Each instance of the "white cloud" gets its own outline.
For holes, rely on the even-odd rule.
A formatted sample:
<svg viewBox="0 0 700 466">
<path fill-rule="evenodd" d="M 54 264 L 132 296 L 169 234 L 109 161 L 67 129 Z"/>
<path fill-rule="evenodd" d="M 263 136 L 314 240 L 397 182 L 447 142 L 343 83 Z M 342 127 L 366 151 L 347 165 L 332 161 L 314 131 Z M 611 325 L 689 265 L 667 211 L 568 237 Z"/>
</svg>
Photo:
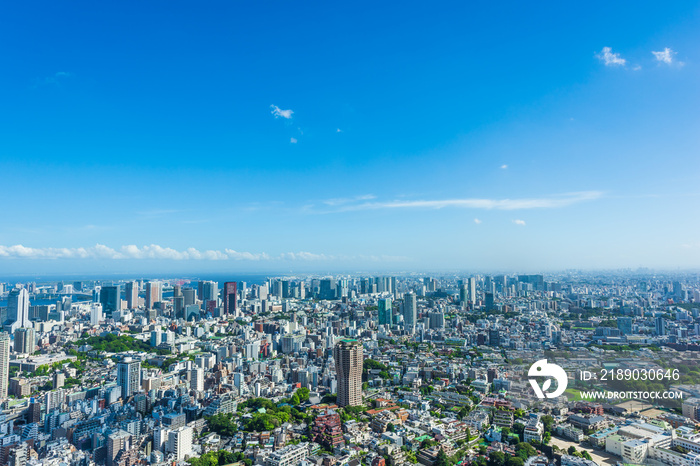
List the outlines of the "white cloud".
<svg viewBox="0 0 700 466">
<path fill-rule="evenodd" d="M 479 224 L 483 223 L 481 222 L 483 221 L 477 218 L 475 218 L 474 221 L 474 223 Z"/>
<path fill-rule="evenodd" d="M 281 109 L 275 105 L 271 105 L 270 108 L 272 109 L 271 113 L 275 118 L 279 118 L 281 117 L 287 119 L 291 119 L 294 112 L 290 109 L 286 110 Z"/>
<path fill-rule="evenodd" d="M 363 195 L 359 195 L 354 197 L 346 198 L 334 198 L 328 199 L 321 201 L 325 204 L 330 206 L 334 206 L 346 204 L 358 201 L 365 201 L 372 200 L 377 197 L 372 194 L 367 194 Z"/>
<path fill-rule="evenodd" d="M 339 128 L 337 128 L 336 132 L 339 133 L 344 132 Z"/>
<path fill-rule="evenodd" d="M 33 248 L 20 245 L 6 246 L 0 245 L 0 261 L 9 259 L 20 260 L 59 260 L 63 259 L 124 260 L 198 261 L 244 261 L 257 262 L 266 261 L 270 262 L 279 261 L 311 262 L 328 261 L 362 261 L 393 262 L 410 260 L 406 257 L 398 256 L 332 255 L 305 251 L 293 252 L 284 252 L 273 256 L 264 252 L 258 253 L 239 251 L 228 248 L 221 250 L 200 250 L 191 247 L 183 250 L 179 250 L 154 244 L 142 246 L 128 245 L 115 249 L 97 243 L 94 247 L 64 248 Z"/>
<path fill-rule="evenodd" d="M 296 144 L 298 142 L 296 138 L 292 137 L 291 139 L 290 137 L 290 143 L 292 144 Z"/>
<path fill-rule="evenodd" d="M 663 63 L 670 65 L 674 62 L 674 56 L 678 53 L 667 47 L 660 51 L 653 51 L 651 52 L 654 56 L 657 61 Z M 684 64 L 681 62 L 676 62 L 681 66 Z"/>
<path fill-rule="evenodd" d="M 611 47 L 603 47 L 602 51 L 595 55 L 607 66 L 622 66 L 626 64 L 626 60 L 622 58 L 619 53 L 613 53 Z"/>
<path fill-rule="evenodd" d="M 508 169 L 508 165 L 506 164 L 504 164 L 500 166 L 500 168 L 506 170 L 504 169 Z"/>
<path fill-rule="evenodd" d="M 520 226 L 525 226 L 526 224 L 527 223 L 523 220 L 517 219 L 512 221 L 514 222 L 513 223 Z"/>
<path fill-rule="evenodd" d="M 596 200 L 602 197 L 602 193 L 597 191 L 588 191 L 571 193 L 556 196 L 541 198 L 501 199 L 476 198 L 433 200 L 403 200 L 380 202 L 351 202 L 353 199 L 331 199 L 323 202 L 328 206 L 337 207 L 334 211 L 321 212 L 323 213 L 366 210 L 419 208 L 430 209 L 439 209 L 450 207 L 491 210 L 520 210 L 546 208 L 559 208 L 586 201 Z M 313 212 L 312 208 L 307 211 Z"/>
</svg>

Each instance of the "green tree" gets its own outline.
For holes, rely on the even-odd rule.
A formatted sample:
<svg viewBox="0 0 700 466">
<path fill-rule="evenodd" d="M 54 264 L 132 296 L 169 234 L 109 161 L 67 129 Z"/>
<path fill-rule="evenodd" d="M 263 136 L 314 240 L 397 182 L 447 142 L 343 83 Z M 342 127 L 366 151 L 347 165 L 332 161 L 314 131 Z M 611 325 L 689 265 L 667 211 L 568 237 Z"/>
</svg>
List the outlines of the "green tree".
<svg viewBox="0 0 700 466">
<path fill-rule="evenodd" d="M 505 466 L 506 461 L 506 457 L 504 453 L 499 451 L 494 451 L 489 454 L 488 462 L 488 466 Z"/>
<path fill-rule="evenodd" d="M 433 466 L 452 466 L 450 459 L 443 449 L 441 448 L 437 455 L 435 462 L 434 461 Z"/>
</svg>

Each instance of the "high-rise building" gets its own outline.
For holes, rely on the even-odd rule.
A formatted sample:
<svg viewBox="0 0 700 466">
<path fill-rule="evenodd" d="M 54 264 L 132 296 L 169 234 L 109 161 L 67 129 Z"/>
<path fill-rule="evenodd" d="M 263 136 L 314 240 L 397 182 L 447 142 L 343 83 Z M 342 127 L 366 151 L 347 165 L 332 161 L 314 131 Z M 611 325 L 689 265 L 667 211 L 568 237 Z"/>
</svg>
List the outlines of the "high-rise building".
<svg viewBox="0 0 700 466">
<path fill-rule="evenodd" d="M 350 406 L 357 406 L 362 404 L 362 379 L 363 357 L 363 349 L 362 345 L 359 341 L 352 339 L 343 339 L 336 344 L 333 351 L 338 381 L 337 403 L 339 407 Z"/>
<path fill-rule="evenodd" d="M 103 319 L 102 305 L 99 303 L 92 303 L 90 310 L 90 319 L 91 325 L 98 325 Z"/>
<path fill-rule="evenodd" d="M 378 299 L 378 321 L 379 325 L 389 325 L 389 326 L 393 324 L 393 314 L 392 301 L 389 297 L 385 299 Z"/>
<path fill-rule="evenodd" d="M 469 299 L 470 305 L 474 306 L 476 302 L 476 278 L 471 276 L 468 280 Z"/>
<path fill-rule="evenodd" d="M 198 391 L 204 391 L 204 370 L 200 368 L 194 368 L 190 370 L 190 389 Z"/>
<path fill-rule="evenodd" d="M 4 332 L 0 334 L 0 400 L 4 400 L 8 397 L 9 375 L 10 344 L 10 338 L 9 334 Z"/>
<path fill-rule="evenodd" d="M 151 281 L 146 284 L 146 296 L 145 303 L 146 309 L 151 309 L 155 307 L 155 303 L 162 301 L 162 283 L 155 281 Z"/>
<path fill-rule="evenodd" d="M 336 288 L 335 279 L 331 278 L 321 279 L 319 286 L 319 299 L 327 300 L 331 300 L 336 298 Z"/>
<path fill-rule="evenodd" d="M 14 289 L 9 294 L 7 304 L 6 319 L 4 323 L 5 329 L 8 332 L 13 332 L 18 328 L 27 327 L 31 327 L 31 324 L 29 320 L 29 295 L 27 290 L 23 288 L 21 289 Z"/>
<path fill-rule="evenodd" d="M 657 316 L 655 320 L 655 332 L 657 336 L 662 336 L 666 335 L 665 318 L 662 316 Z"/>
<path fill-rule="evenodd" d="M 617 317 L 617 326 L 620 331 L 623 335 L 628 335 L 632 334 L 633 330 L 632 331 L 633 325 L 633 317 Z"/>
<path fill-rule="evenodd" d="M 130 357 L 126 357 L 123 361 L 118 363 L 117 383 L 121 388 L 121 394 L 124 400 L 128 398 L 138 391 L 140 384 L 140 361 L 133 361 Z"/>
<path fill-rule="evenodd" d="M 18 328 L 14 333 L 14 346 L 15 352 L 19 353 L 30 354 L 34 353 L 35 349 L 35 332 L 33 328 Z"/>
<path fill-rule="evenodd" d="M 137 281 L 133 281 L 131 282 L 127 282 L 125 286 L 125 290 L 127 305 L 127 309 L 134 309 L 138 307 L 138 302 L 139 286 Z"/>
<path fill-rule="evenodd" d="M 197 299 L 196 290 L 193 288 L 183 288 L 182 291 L 182 295 L 184 298 L 184 304 L 186 308 L 186 306 L 195 304 Z"/>
<path fill-rule="evenodd" d="M 218 286 L 217 282 L 211 281 L 200 281 L 198 284 L 198 295 L 202 301 L 202 302 L 206 303 L 208 301 L 217 301 L 218 297 Z"/>
<path fill-rule="evenodd" d="M 409 332 L 413 331 L 415 327 L 417 319 L 417 299 L 415 293 L 405 293 L 404 296 L 403 310 L 404 324 L 406 328 Z"/>
<path fill-rule="evenodd" d="M 496 310 L 495 302 L 494 297 L 494 293 L 490 292 L 486 292 L 484 295 L 484 305 L 486 310 L 488 311 L 492 310 Z"/>
<path fill-rule="evenodd" d="M 175 456 L 177 461 L 181 461 L 184 460 L 185 456 L 192 453 L 192 437 L 193 429 L 187 425 L 176 429 L 168 433 L 168 440 L 167 451 Z"/>
<path fill-rule="evenodd" d="M 225 282 L 224 285 L 222 298 L 224 307 L 224 315 L 230 315 L 237 316 L 237 282 Z"/>
<path fill-rule="evenodd" d="M 118 454 L 122 451 L 130 450 L 131 444 L 131 435 L 127 432 L 121 429 L 108 435 L 107 440 L 107 455 L 106 462 L 107 466 L 113 466 Z"/>
<path fill-rule="evenodd" d="M 432 329 L 444 329 L 445 325 L 444 312 L 435 311 L 437 312 L 429 312 L 429 327 Z"/>
<path fill-rule="evenodd" d="M 108 285 L 102 287 L 100 291 L 100 302 L 102 306 L 103 313 L 110 315 L 114 312 L 121 311 L 121 306 L 120 285 Z"/>
</svg>

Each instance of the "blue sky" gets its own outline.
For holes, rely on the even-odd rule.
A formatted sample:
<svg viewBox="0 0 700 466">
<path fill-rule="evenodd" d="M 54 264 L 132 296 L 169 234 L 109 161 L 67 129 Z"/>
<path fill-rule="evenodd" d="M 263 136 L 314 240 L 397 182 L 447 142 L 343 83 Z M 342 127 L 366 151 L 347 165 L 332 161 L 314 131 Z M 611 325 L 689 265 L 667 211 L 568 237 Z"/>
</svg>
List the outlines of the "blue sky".
<svg viewBox="0 0 700 466">
<path fill-rule="evenodd" d="M 700 5 L 696 2 L 650 3 L 626 2 L 567 5 L 561 3 L 389 2 L 210 2 L 205 5 L 170 1 L 109 4 L 39 2 L 5 5 L 0 20 L 0 192 L 5 212 L 0 227 L 0 269 L 1 273 L 137 271 L 528 270 L 635 267 L 692 268 L 700 261 L 700 219 L 696 212 L 700 194 L 699 87 Z"/>
</svg>

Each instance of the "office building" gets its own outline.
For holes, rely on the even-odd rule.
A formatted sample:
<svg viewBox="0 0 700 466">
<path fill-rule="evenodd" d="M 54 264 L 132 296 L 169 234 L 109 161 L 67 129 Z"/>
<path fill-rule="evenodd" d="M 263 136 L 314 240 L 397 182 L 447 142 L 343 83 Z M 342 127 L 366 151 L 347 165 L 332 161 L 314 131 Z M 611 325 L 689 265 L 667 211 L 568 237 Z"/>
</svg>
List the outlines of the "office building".
<svg viewBox="0 0 700 466">
<path fill-rule="evenodd" d="M 132 281 L 125 284 L 125 297 L 126 301 L 127 309 L 136 309 L 138 306 L 139 300 L 138 302 L 139 288 L 138 282 Z"/>
<path fill-rule="evenodd" d="M 388 298 L 386 299 L 378 299 L 378 321 L 379 325 L 387 325 L 391 326 L 393 323 L 393 315 L 392 300 Z"/>
<path fill-rule="evenodd" d="M 363 357 L 363 349 L 362 345 L 359 341 L 352 339 L 343 339 L 336 344 L 333 352 L 338 382 L 337 404 L 341 407 L 348 406 L 359 406 L 362 402 L 362 379 Z"/>
<path fill-rule="evenodd" d="M 666 335 L 665 317 L 661 316 L 657 316 L 655 320 L 655 332 L 657 336 L 662 336 Z"/>
<path fill-rule="evenodd" d="M 222 299 L 224 308 L 224 315 L 230 315 L 237 316 L 237 282 L 226 282 L 224 283 Z"/>
<path fill-rule="evenodd" d="M 4 323 L 5 329 L 8 332 L 13 333 L 16 329 L 24 327 L 31 327 L 31 324 L 29 320 L 29 295 L 27 290 L 23 288 L 21 289 L 15 289 L 10 292 L 8 296 L 6 315 L 6 319 Z"/>
<path fill-rule="evenodd" d="M 120 388 L 123 399 L 127 399 L 137 392 L 140 386 L 140 361 L 133 361 L 130 357 L 126 357 L 123 361 L 118 363 L 117 371 L 117 383 Z"/>
<path fill-rule="evenodd" d="M 30 354 L 34 353 L 35 349 L 35 332 L 33 328 L 18 328 L 14 333 L 14 346 L 15 352 L 19 353 Z"/>
<path fill-rule="evenodd" d="M 162 302 L 162 283 L 155 281 L 146 283 L 146 288 L 145 305 L 146 309 L 151 309 L 155 307 L 155 303 Z"/>
<path fill-rule="evenodd" d="M 114 312 L 121 311 L 121 302 L 120 285 L 109 285 L 107 286 L 102 286 L 100 293 L 100 303 L 102 307 L 103 314 L 110 315 Z"/>
</svg>

